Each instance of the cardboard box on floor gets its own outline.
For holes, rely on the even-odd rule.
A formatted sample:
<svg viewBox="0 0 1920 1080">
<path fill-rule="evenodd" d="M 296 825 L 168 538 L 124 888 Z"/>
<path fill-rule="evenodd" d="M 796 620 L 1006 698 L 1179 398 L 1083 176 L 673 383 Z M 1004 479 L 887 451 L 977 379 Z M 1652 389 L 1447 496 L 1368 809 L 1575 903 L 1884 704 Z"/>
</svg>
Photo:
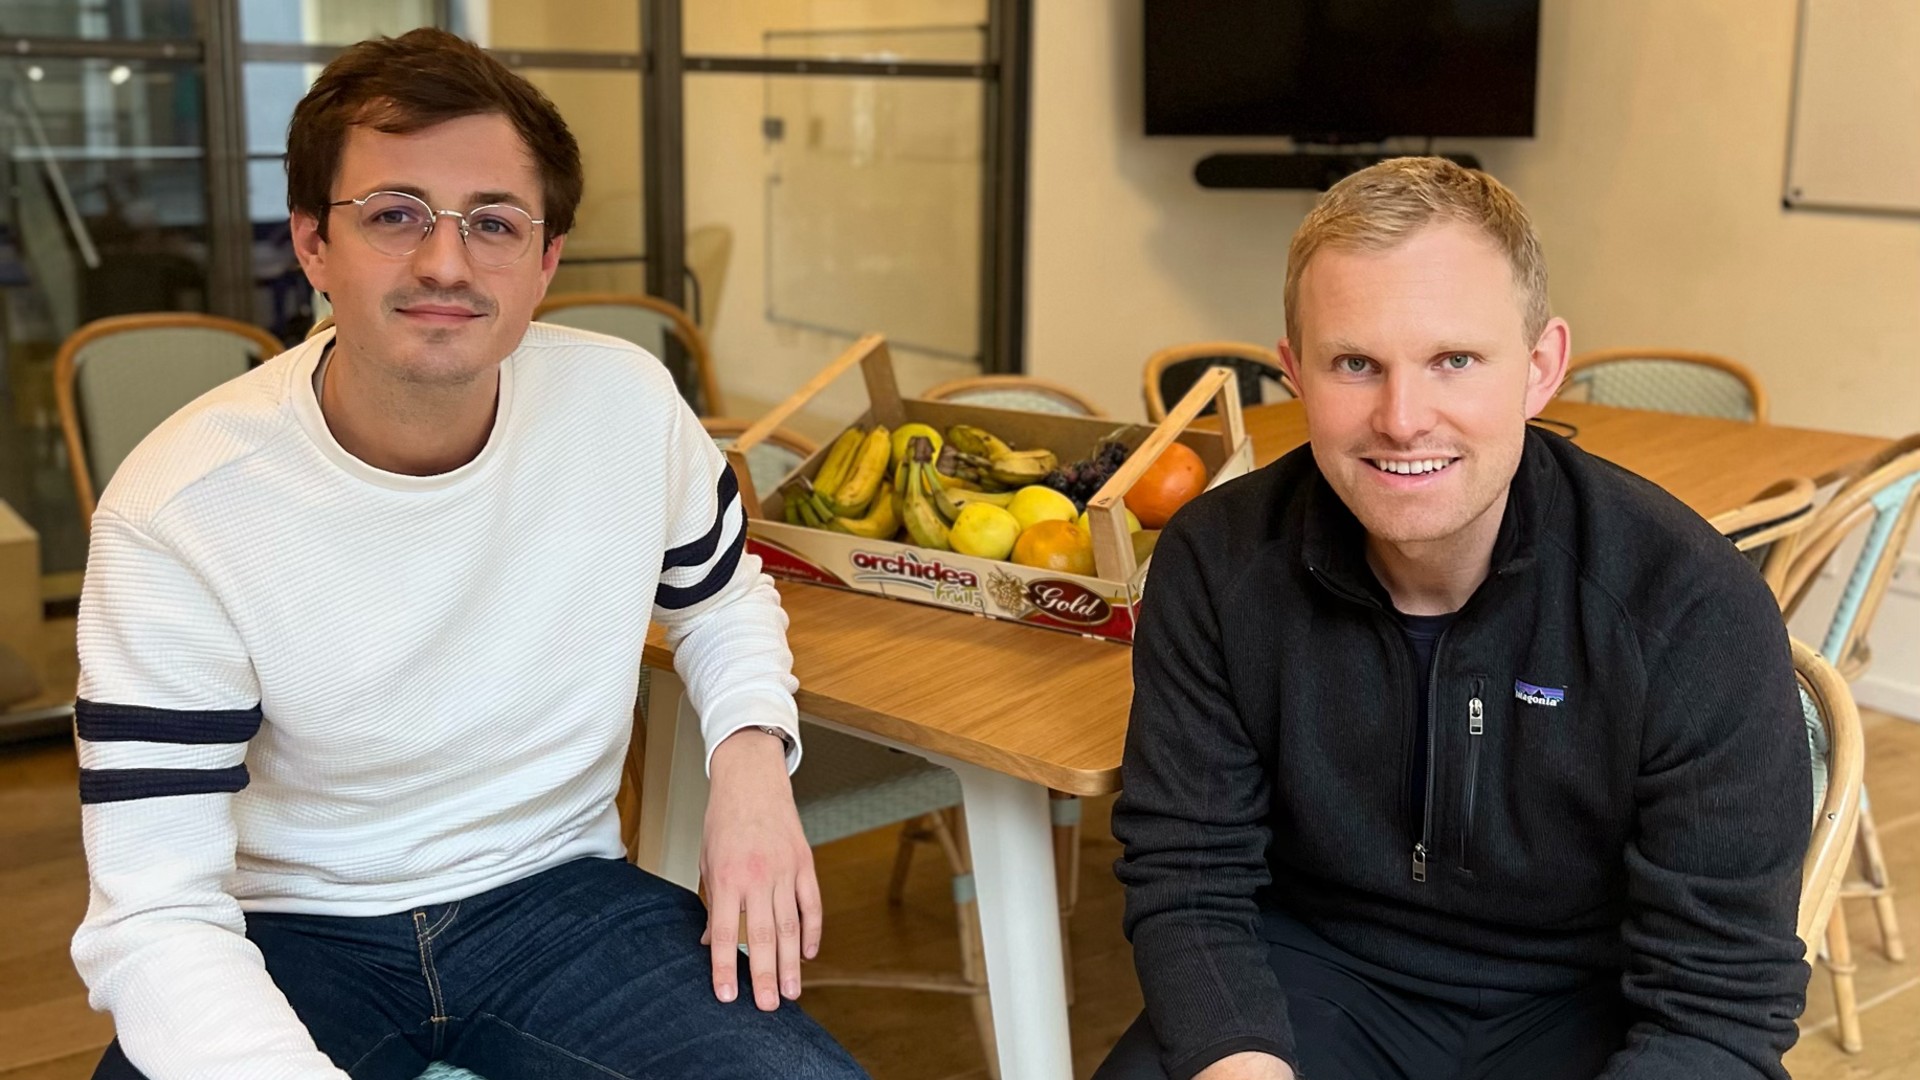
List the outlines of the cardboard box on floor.
<svg viewBox="0 0 1920 1080">
<path fill-rule="evenodd" d="M 42 602 L 40 590 L 40 559 L 38 534 L 4 500 L 0 500 L 0 647 L 14 654 L 12 661 L 0 655 L 0 709 L 10 701 L 34 697 L 39 691 L 42 638 Z"/>
<path fill-rule="evenodd" d="M 747 513 L 747 549 L 760 557 L 771 575 L 1121 642 L 1130 643 L 1148 568 L 1135 562 L 1121 499 L 1171 442 L 1179 441 L 1197 452 L 1208 469 L 1209 487 L 1249 471 L 1253 460 L 1232 372 L 1222 367 L 1207 372 L 1158 426 L 1095 418 L 997 409 L 968 404 L 901 398 L 885 339 L 876 333 L 863 338 L 740 436 L 727 450 Z M 1113 438 L 1133 448 L 1129 458 L 1087 505 L 1095 556 L 1095 575 L 1082 576 L 785 523 L 783 491 L 755 492 L 745 455 L 838 378 L 857 365 L 862 371 L 870 404 L 858 425 L 924 423 L 942 431 L 962 422 L 987 429 L 1017 448 L 1047 448 L 1064 463 L 1091 457 L 1100 441 Z M 824 446 L 784 480 L 782 486 L 816 475 L 828 450 Z M 1221 420 L 1219 432 L 1189 429 L 1209 401 L 1216 402 Z"/>
</svg>

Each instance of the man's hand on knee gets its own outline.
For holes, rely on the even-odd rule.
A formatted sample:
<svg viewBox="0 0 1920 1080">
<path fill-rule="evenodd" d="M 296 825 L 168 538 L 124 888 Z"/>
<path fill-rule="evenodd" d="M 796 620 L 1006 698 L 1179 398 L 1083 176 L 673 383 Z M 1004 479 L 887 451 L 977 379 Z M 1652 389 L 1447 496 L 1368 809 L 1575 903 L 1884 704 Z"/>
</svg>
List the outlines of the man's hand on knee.
<svg viewBox="0 0 1920 1080">
<path fill-rule="evenodd" d="M 713 991 L 721 1002 L 731 1002 L 737 995 L 738 941 L 743 910 L 755 1004 L 764 1012 L 777 1009 L 781 997 L 796 999 L 801 993 L 801 959 L 817 955 L 822 920 L 820 896 L 811 853 L 799 823 L 787 771 L 784 745 L 779 739 L 755 728 L 733 733 L 715 749 L 710 765 L 711 783 L 701 860 L 701 874 L 709 900 L 709 921 L 702 941 L 711 947 Z"/>
</svg>

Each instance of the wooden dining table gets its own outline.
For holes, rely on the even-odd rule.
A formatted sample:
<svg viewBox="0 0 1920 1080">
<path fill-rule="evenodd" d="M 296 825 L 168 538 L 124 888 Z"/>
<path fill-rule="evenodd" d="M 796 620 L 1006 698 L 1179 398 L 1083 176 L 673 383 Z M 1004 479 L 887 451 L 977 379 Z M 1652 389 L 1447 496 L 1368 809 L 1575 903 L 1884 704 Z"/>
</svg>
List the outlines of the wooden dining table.
<svg viewBox="0 0 1920 1080">
<path fill-rule="evenodd" d="M 1132 690 L 1131 649 L 1123 645 L 814 585 L 780 582 L 803 719 L 904 751 L 953 769 L 961 781 L 1002 1078 L 1059 1080 L 1071 1075 L 1064 976 L 1052 857 L 1049 790 L 1090 797 L 1116 791 Z M 1738 507 L 1776 480 L 1804 475 L 1822 485 L 1837 480 L 1890 443 L 1874 437 L 1555 401 L 1543 414 L 1579 445 L 1656 482 L 1706 517 Z M 644 654 L 652 675 L 637 862 L 690 888 L 696 883 L 706 788 L 699 720 L 672 671 L 672 656 L 657 628 Z M 1306 441 L 1306 420 L 1298 401 L 1247 408 L 1245 416 L 1257 466 L 1269 463 Z"/>
</svg>

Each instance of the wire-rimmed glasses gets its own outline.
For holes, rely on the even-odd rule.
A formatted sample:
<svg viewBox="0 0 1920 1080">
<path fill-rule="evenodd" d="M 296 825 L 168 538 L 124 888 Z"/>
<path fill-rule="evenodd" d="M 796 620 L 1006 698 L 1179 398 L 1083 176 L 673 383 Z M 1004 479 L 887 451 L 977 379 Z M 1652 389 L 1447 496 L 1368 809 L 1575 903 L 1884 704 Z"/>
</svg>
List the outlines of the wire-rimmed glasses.
<svg viewBox="0 0 1920 1080">
<path fill-rule="evenodd" d="M 489 204 L 466 211 L 434 210 L 425 201 L 404 192 L 376 191 L 363 197 L 328 203 L 328 207 L 357 207 L 354 222 L 363 238 L 377 251 L 396 258 L 409 255 L 420 249 L 443 216 L 455 219 L 467 251 L 477 264 L 494 270 L 512 264 L 529 250 L 536 227 L 544 225 L 544 219 L 535 219 L 519 207 L 506 204 Z"/>
</svg>

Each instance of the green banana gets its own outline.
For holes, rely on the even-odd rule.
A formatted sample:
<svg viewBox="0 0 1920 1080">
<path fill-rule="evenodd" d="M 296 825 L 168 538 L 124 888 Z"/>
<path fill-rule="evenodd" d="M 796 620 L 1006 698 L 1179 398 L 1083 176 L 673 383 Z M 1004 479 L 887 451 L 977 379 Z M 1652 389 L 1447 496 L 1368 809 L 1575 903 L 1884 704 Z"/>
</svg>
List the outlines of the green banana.
<svg viewBox="0 0 1920 1080">
<path fill-rule="evenodd" d="M 822 491 L 833 492 L 846 479 L 858 451 L 864 444 L 867 433 L 856 425 L 847 429 L 833 443 L 814 479 L 815 486 Z"/>
<path fill-rule="evenodd" d="M 811 494 L 800 500 L 798 511 L 804 525 L 813 528 L 824 528 L 832 516 L 823 514 L 818 494 Z"/>
<path fill-rule="evenodd" d="M 1057 456 L 1051 451 L 1043 449 L 1009 452 L 991 460 L 990 474 L 994 480 L 1011 488 L 1036 483 L 1059 466 Z"/>
<path fill-rule="evenodd" d="M 858 517 L 863 514 L 886 478 L 887 468 L 891 454 L 890 434 L 886 426 L 876 424 L 864 437 L 863 442 L 845 479 L 826 496 L 828 505 L 837 516 Z"/>
<path fill-rule="evenodd" d="M 962 424 L 951 427 L 947 434 L 947 444 L 956 446 L 961 452 L 989 459 L 993 459 L 1014 452 L 1011 446 L 990 432 L 976 426 Z"/>
<path fill-rule="evenodd" d="M 905 525 L 914 543 L 922 547 L 942 551 L 951 550 L 948 527 L 935 508 L 925 486 L 923 462 L 915 461 L 909 465 L 909 480 L 904 509 Z"/>
<path fill-rule="evenodd" d="M 901 528 L 901 520 L 895 509 L 892 484 L 887 481 L 876 495 L 866 516 L 859 518 L 835 517 L 827 524 L 830 529 L 870 540 L 891 540 Z"/>
<path fill-rule="evenodd" d="M 784 494 L 783 503 L 783 517 L 787 524 L 798 526 L 803 524 L 799 512 L 799 501 L 794 493 L 794 489 L 789 488 Z"/>
</svg>

